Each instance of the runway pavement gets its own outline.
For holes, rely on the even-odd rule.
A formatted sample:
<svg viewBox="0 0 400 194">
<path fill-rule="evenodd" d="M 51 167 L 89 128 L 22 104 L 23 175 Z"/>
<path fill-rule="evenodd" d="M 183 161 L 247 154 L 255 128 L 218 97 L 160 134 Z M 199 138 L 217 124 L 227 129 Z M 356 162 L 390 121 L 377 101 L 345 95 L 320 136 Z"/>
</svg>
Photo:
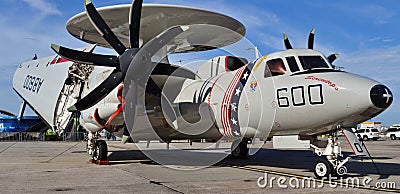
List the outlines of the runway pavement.
<svg viewBox="0 0 400 194">
<path fill-rule="evenodd" d="M 108 142 L 110 165 L 101 166 L 88 163 L 90 157 L 86 154 L 84 142 L 0 142 L 0 193 L 54 193 L 58 192 L 69 193 L 263 193 L 268 192 L 327 193 L 350 192 L 356 193 L 385 192 L 400 192 L 400 140 L 381 140 L 365 142 L 377 166 L 380 173 L 378 173 L 370 159 L 366 158 L 362 161 L 352 159 L 347 165 L 350 179 L 320 181 L 312 179 L 313 175 L 312 169 L 317 157 L 310 150 L 279 150 L 271 149 L 271 143 L 267 142 L 259 152 L 248 159 L 237 159 L 227 158 L 212 166 L 199 170 L 192 170 L 191 166 L 177 166 L 173 169 L 158 164 L 151 161 L 136 148 L 135 144 L 122 144 L 118 142 Z M 343 151 L 345 155 L 350 155 L 350 148 L 343 142 Z M 191 147 L 196 147 L 202 143 L 194 143 Z M 157 144 L 161 147 L 166 144 Z"/>
</svg>

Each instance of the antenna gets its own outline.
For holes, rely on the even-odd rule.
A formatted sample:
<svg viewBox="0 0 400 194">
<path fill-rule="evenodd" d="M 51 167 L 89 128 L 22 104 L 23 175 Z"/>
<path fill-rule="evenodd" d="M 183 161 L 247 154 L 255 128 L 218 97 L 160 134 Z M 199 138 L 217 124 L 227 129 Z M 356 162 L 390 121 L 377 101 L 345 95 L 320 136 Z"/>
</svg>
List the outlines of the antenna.
<svg viewBox="0 0 400 194">
<path fill-rule="evenodd" d="M 260 58 L 260 54 L 258 50 L 258 47 L 255 46 L 254 50 L 255 48 L 255 55 L 256 59 Z"/>
</svg>

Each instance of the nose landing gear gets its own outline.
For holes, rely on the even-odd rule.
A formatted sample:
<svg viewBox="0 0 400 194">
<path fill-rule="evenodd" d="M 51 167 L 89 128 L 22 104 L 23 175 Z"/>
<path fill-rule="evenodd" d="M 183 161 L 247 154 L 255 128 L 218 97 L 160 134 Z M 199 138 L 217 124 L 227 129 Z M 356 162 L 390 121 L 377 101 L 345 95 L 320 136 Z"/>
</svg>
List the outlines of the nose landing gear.
<svg viewBox="0 0 400 194">
<path fill-rule="evenodd" d="M 350 157 L 345 158 L 344 160 L 340 160 L 340 158 L 344 156 L 341 152 L 340 142 L 337 141 L 337 137 L 329 136 L 328 139 L 328 143 L 325 149 L 322 149 L 315 146 L 311 144 L 311 147 L 314 148 L 314 153 L 321 157 L 315 164 L 314 167 L 314 173 L 317 178 L 321 179 L 330 175 L 333 176 L 343 176 L 347 174 L 347 169 L 345 165 L 348 161 L 349 161 Z"/>
</svg>

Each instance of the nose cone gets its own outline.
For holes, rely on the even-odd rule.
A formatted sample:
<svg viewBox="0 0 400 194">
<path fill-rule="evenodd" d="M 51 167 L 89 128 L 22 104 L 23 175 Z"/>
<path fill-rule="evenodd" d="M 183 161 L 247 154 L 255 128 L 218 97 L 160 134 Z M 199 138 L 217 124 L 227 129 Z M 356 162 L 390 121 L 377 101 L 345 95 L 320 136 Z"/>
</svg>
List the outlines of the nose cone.
<svg viewBox="0 0 400 194">
<path fill-rule="evenodd" d="M 393 100 L 393 96 L 391 91 L 386 86 L 382 85 L 376 85 L 372 87 L 370 91 L 370 98 L 372 102 L 376 107 L 381 108 L 388 108 L 391 104 Z"/>
</svg>

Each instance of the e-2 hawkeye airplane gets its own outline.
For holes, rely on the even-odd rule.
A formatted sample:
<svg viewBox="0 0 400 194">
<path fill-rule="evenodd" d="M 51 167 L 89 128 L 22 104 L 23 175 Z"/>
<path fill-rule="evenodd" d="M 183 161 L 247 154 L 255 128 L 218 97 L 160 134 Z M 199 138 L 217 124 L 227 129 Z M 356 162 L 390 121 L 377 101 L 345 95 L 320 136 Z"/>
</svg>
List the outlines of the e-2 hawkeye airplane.
<svg viewBox="0 0 400 194">
<path fill-rule="evenodd" d="M 317 135 L 343 130 L 347 140 L 356 155 L 365 155 L 364 149 L 353 133 L 341 128 L 352 127 L 381 113 L 391 105 L 393 97 L 389 88 L 376 81 L 360 76 L 335 69 L 332 63 L 338 56 L 334 54 L 327 57 L 313 49 L 314 29 L 310 32 L 307 49 L 294 49 L 285 33 L 284 42 L 286 50 L 269 54 L 251 61 L 235 56 L 219 56 L 211 59 L 199 67 L 196 73 L 176 65 L 169 64 L 169 54 L 206 51 L 225 47 L 241 40 L 245 33 L 245 28 L 240 22 L 226 15 L 196 8 L 171 5 L 142 5 L 142 0 L 133 1 L 131 5 L 118 5 L 96 9 L 90 0 L 84 0 L 86 12 L 72 17 L 67 23 L 67 30 L 75 37 L 86 42 L 114 49 L 119 56 L 96 54 L 92 53 L 95 45 L 75 50 L 52 44 L 52 48 L 58 55 L 22 63 L 16 71 L 13 81 L 13 88 L 26 103 L 55 131 L 59 133 L 66 131 L 71 119 L 80 117 L 80 123 L 88 132 L 88 151 L 96 161 L 107 160 L 107 143 L 97 137 L 99 130 L 105 129 L 125 137 L 130 135 L 135 141 L 158 139 L 168 143 L 173 140 L 188 139 L 232 139 L 231 155 L 235 157 L 248 156 L 248 141 L 257 138 L 272 138 L 274 147 L 311 147 L 320 157 L 314 168 L 315 175 L 320 178 L 333 174 L 342 175 L 348 173 L 345 164 L 350 158 L 342 159 L 340 146 L 335 135 L 329 136 L 327 148 L 320 148 L 314 145 Z"/>
</svg>

